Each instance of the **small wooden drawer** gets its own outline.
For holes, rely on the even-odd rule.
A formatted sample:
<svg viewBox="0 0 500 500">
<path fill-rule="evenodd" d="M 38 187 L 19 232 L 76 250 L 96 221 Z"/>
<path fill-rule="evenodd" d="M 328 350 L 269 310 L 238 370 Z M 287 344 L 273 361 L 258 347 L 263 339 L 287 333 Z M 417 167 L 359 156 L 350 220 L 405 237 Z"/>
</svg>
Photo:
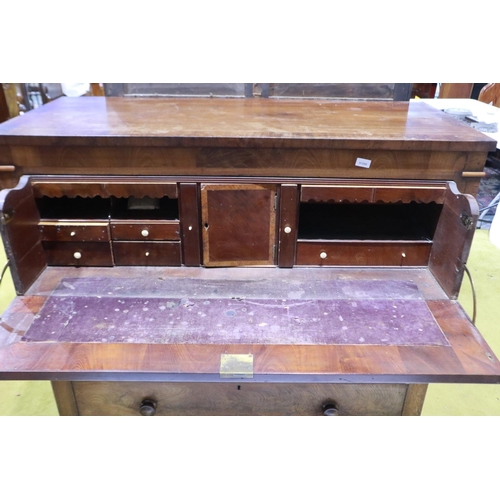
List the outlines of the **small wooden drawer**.
<svg viewBox="0 0 500 500">
<path fill-rule="evenodd" d="M 429 203 L 434 202 L 439 204 L 443 204 L 447 186 L 441 185 L 411 186 L 402 186 L 396 185 L 388 186 L 373 184 L 374 185 L 358 186 L 354 184 L 349 186 L 343 185 L 329 186 L 303 185 L 301 188 L 301 202 L 349 202 L 353 203 L 358 202 L 365 202 L 374 203 L 378 202 L 393 203 L 408 203 L 412 202 L 425 203 Z"/>
<path fill-rule="evenodd" d="M 431 246 L 431 242 L 409 241 L 334 241 L 298 241 L 296 264 L 310 266 L 424 266 L 428 265 Z"/>
<path fill-rule="evenodd" d="M 110 243 L 108 242 L 103 243 L 95 242 L 58 242 L 46 241 L 42 243 L 47 256 L 47 261 L 48 265 L 57 266 L 113 266 L 113 261 Z"/>
<path fill-rule="evenodd" d="M 73 382 L 74 395 L 81 415 L 121 415 L 132 416 L 149 415 L 168 416 L 255 415 L 323 416 L 325 411 L 331 415 L 348 416 L 361 415 L 402 415 L 408 386 L 397 384 L 348 384 L 264 383 L 184 383 L 122 382 Z"/>
<path fill-rule="evenodd" d="M 111 224 L 111 236 L 113 241 L 176 241 L 180 240 L 180 228 L 178 222 L 130 221 L 123 221 L 117 222 L 113 221 Z"/>
<path fill-rule="evenodd" d="M 180 242 L 113 242 L 114 256 L 116 265 L 131 266 L 181 266 L 181 260 Z"/>
<path fill-rule="evenodd" d="M 92 222 L 70 223 L 50 221 L 40 221 L 39 226 L 42 241 L 57 241 L 61 242 L 65 241 L 92 242 L 104 242 L 109 241 L 109 226 L 107 222 Z"/>
</svg>

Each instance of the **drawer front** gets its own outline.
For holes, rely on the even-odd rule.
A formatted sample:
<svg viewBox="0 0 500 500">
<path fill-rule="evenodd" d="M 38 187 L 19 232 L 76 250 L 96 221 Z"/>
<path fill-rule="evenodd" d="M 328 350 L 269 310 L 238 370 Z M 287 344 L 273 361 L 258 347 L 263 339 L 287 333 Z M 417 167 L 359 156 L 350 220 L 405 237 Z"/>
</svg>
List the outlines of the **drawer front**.
<svg viewBox="0 0 500 500">
<path fill-rule="evenodd" d="M 285 415 L 306 416 L 323 415 L 325 405 L 336 406 L 339 415 L 401 415 L 408 386 L 400 384 L 320 384 L 226 383 L 188 383 L 118 382 L 74 382 L 73 386 L 78 408 L 81 415 L 141 415 L 141 404 L 150 405 L 146 409 L 160 416 L 177 415 Z"/>
<path fill-rule="evenodd" d="M 125 241 L 176 241 L 180 240 L 180 228 L 178 222 L 161 223 L 157 223 L 149 221 L 136 221 L 132 222 L 111 222 L 111 236 L 114 241 L 120 240 Z"/>
<path fill-rule="evenodd" d="M 298 242 L 296 264 L 310 266 L 413 266 L 427 266 L 431 248 L 431 242 L 398 242 L 376 241 L 350 241 L 328 242 L 303 242 Z"/>
<path fill-rule="evenodd" d="M 47 256 L 47 261 L 48 265 L 57 266 L 113 266 L 113 261 L 110 243 L 78 242 L 57 242 L 47 241 L 42 243 Z"/>
<path fill-rule="evenodd" d="M 45 222 L 41 221 L 39 227 L 42 241 L 83 242 L 104 242 L 109 241 L 109 226 L 107 222 L 97 223 L 73 223 L 51 222 Z"/>
<path fill-rule="evenodd" d="M 126 266 L 181 266 L 181 261 L 180 242 L 113 242 L 115 264 Z"/>
<path fill-rule="evenodd" d="M 367 202 L 374 203 L 379 202 L 408 203 L 412 202 L 425 203 L 429 203 L 433 202 L 443 204 L 446 191 L 446 186 L 430 186 L 400 186 L 396 185 L 390 186 L 357 186 L 354 184 L 349 186 L 341 185 L 331 186 L 303 185 L 301 188 L 301 202 Z"/>
</svg>

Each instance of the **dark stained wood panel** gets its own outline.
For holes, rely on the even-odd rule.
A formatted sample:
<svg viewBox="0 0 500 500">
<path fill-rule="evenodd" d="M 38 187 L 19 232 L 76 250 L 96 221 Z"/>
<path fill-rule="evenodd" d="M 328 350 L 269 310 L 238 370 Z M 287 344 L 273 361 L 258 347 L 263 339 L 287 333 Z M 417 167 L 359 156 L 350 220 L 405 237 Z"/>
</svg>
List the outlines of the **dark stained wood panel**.
<svg viewBox="0 0 500 500">
<path fill-rule="evenodd" d="M 177 184 L 170 182 L 166 183 L 161 181 L 145 182 L 133 177 L 113 179 L 108 176 L 102 176 L 98 178 L 74 179 L 70 180 L 66 179 L 34 179 L 32 183 L 34 192 L 36 197 L 46 196 L 53 197 L 58 197 L 67 196 L 72 199 L 77 196 L 84 197 L 93 197 L 97 196 L 106 197 L 115 196 L 119 198 L 127 198 L 131 196 L 138 197 L 148 196 L 152 198 L 159 198 L 166 196 L 173 199 L 177 198 Z M 70 163 L 66 164 L 69 168 Z"/>
<path fill-rule="evenodd" d="M 91 222 L 87 221 L 80 223 L 62 222 L 44 221 L 42 220 L 38 225 L 40 233 L 40 237 L 42 241 L 85 241 L 104 242 L 109 241 L 110 237 L 109 232 L 109 226 L 107 222 Z"/>
<path fill-rule="evenodd" d="M 279 232 L 278 255 L 278 263 L 279 267 L 293 267 L 295 260 L 298 223 L 299 192 L 297 184 L 285 184 L 280 186 L 280 215 Z"/>
<path fill-rule="evenodd" d="M 364 99 L 393 99 L 396 83 L 271 83 L 269 91 L 270 96 L 275 97 L 291 97 L 308 98 L 321 97 L 325 98 Z"/>
<path fill-rule="evenodd" d="M 494 141 L 423 103 L 383 102 L 317 101 L 246 99 L 157 99 L 88 97 L 82 100 L 63 97 L 32 111 L 21 118 L 17 117 L 0 125 L 0 144 L 58 146 L 138 146 L 241 147 L 245 146 L 274 147 L 341 147 L 356 148 L 486 151 L 494 149 Z"/>
<path fill-rule="evenodd" d="M 114 259 L 115 265 L 122 266 L 181 266 L 181 261 L 180 242 L 161 242 L 157 241 L 145 242 L 130 242 L 132 241 L 123 242 L 115 241 L 113 244 Z"/>
<path fill-rule="evenodd" d="M 42 244 L 45 251 L 48 265 L 57 266 L 113 266 L 113 260 L 110 243 L 108 242 L 92 242 L 44 241 Z"/>
<path fill-rule="evenodd" d="M 125 221 L 111 221 L 110 226 L 112 240 L 148 241 L 173 241 L 180 240 L 180 231 L 178 222 L 162 222 L 147 220 Z"/>
<path fill-rule="evenodd" d="M 247 93 L 247 87 L 253 84 L 237 83 L 105 83 L 104 87 L 106 91 L 106 95 L 113 96 L 146 96 L 150 95 L 156 98 L 160 96 L 199 96 L 210 97 L 214 96 L 233 97 L 244 97 Z"/>
<path fill-rule="evenodd" d="M 450 183 L 442 213 L 437 226 L 435 234 L 429 261 L 429 268 L 449 297 L 455 299 L 458 295 L 471 245 L 479 213 L 479 209 L 476 201 L 472 196 L 459 193 L 455 184 Z"/>
<path fill-rule="evenodd" d="M 201 222 L 199 195 L 198 184 L 191 182 L 180 183 L 179 190 L 179 205 L 182 241 L 182 261 L 185 266 L 200 266 L 202 259 L 201 230 L 200 226 Z"/>
<path fill-rule="evenodd" d="M 424 266 L 428 264 L 431 247 L 431 242 L 398 241 L 305 241 L 299 240 L 297 244 L 297 250 L 296 265 L 322 266 Z"/>
<path fill-rule="evenodd" d="M 17 293 L 24 293 L 47 265 L 40 242 L 40 236 L 37 225 L 39 221 L 39 216 L 33 195 L 29 177 L 23 176 L 17 186 L 10 190 L 1 190 L 0 195 L 0 229 L 6 254 L 9 259 L 12 277 Z"/>
<path fill-rule="evenodd" d="M 354 181 L 351 186 L 341 185 L 343 184 L 326 186 L 301 185 L 301 201 L 306 202 L 352 202 L 350 203 L 368 202 L 372 203 L 379 202 L 386 202 L 409 203 L 413 201 L 420 203 L 428 203 L 433 202 L 443 204 L 446 191 L 445 186 L 386 186 L 376 185 L 370 186 L 369 182 L 364 182 Z"/>
</svg>

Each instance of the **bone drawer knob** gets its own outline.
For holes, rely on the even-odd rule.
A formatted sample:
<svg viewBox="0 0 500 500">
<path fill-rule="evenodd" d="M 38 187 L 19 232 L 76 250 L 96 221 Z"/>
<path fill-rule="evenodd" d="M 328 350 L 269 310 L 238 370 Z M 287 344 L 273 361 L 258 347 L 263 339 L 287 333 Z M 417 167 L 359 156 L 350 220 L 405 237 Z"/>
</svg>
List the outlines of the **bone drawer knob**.
<svg viewBox="0 0 500 500">
<path fill-rule="evenodd" d="M 320 254 L 320 258 L 322 259 L 326 259 L 327 255 L 327 253 L 325 252 L 321 252 Z"/>
<path fill-rule="evenodd" d="M 145 252 L 145 256 L 147 257 L 151 254 L 149 252 Z"/>
<path fill-rule="evenodd" d="M 154 416 L 156 412 L 156 408 L 157 404 L 154 400 L 146 399 L 142 401 L 139 411 L 141 415 L 146 416 Z"/>
<path fill-rule="evenodd" d="M 75 231 L 71 231 L 70 236 L 72 236 L 72 237 L 76 235 L 76 232 Z"/>
<path fill-rule="evenodd" d="M 291 232 L 291 228 L 290 226 L 286 226 L 284 229 L 284 231 L 286 234 L 290 234 Z"/>
<path fill-rule="evenodd" d="M 81 259 L 82 255 L 80 252 L 75 252 L 73 255 L 74 258 L 77 259 Z"/>
<path fill-rule="evenodd" d="M 149 231 L 147 229 L 143 229 L 141 232 L 141 234 L 144 238 L 145 237 L 149 236 Z"/>
</svg>

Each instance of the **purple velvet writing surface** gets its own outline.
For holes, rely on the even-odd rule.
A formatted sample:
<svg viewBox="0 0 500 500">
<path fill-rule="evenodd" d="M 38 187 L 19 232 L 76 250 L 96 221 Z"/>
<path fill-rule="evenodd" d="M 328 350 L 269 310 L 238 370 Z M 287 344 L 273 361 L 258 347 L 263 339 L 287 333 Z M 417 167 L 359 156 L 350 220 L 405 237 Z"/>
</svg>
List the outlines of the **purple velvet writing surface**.
<svg viewBox="0 0 500 500">
<path fill-rule="evenodd" d="M 244 286 L 245 296 L 227 297 L 228 290 L 220 291 L 221 284 L 207 281 L 190 287 L 184 283 L 175 290 L 174 283 L 158 288 L 135 282 L 127 286 L 126 280 L 100 280 L 100 288 L 84 279 L 83 283 L 63 281 L 38 314 L 22 340 L 34 342 L 77 342 L 207 344 L 310 344 L 435 345 L 449 345 L 414 283 L 373 281 L 340 283 L 321 293 L 331 282 L 309 283 L 308 290 L 292 285 L 286 293 L 278 293 L 278 298 L 267 298 L 273 290 L 261 284 Z M 399 290 L 404 298 L 381 297 L 380 289 Z M 319 294 L 329 298 L 315 298 Z M 185 296 L 190 291 L 193 297 Z M 288 298 L 291 292 L 295 298 Z"/>
</svg>

